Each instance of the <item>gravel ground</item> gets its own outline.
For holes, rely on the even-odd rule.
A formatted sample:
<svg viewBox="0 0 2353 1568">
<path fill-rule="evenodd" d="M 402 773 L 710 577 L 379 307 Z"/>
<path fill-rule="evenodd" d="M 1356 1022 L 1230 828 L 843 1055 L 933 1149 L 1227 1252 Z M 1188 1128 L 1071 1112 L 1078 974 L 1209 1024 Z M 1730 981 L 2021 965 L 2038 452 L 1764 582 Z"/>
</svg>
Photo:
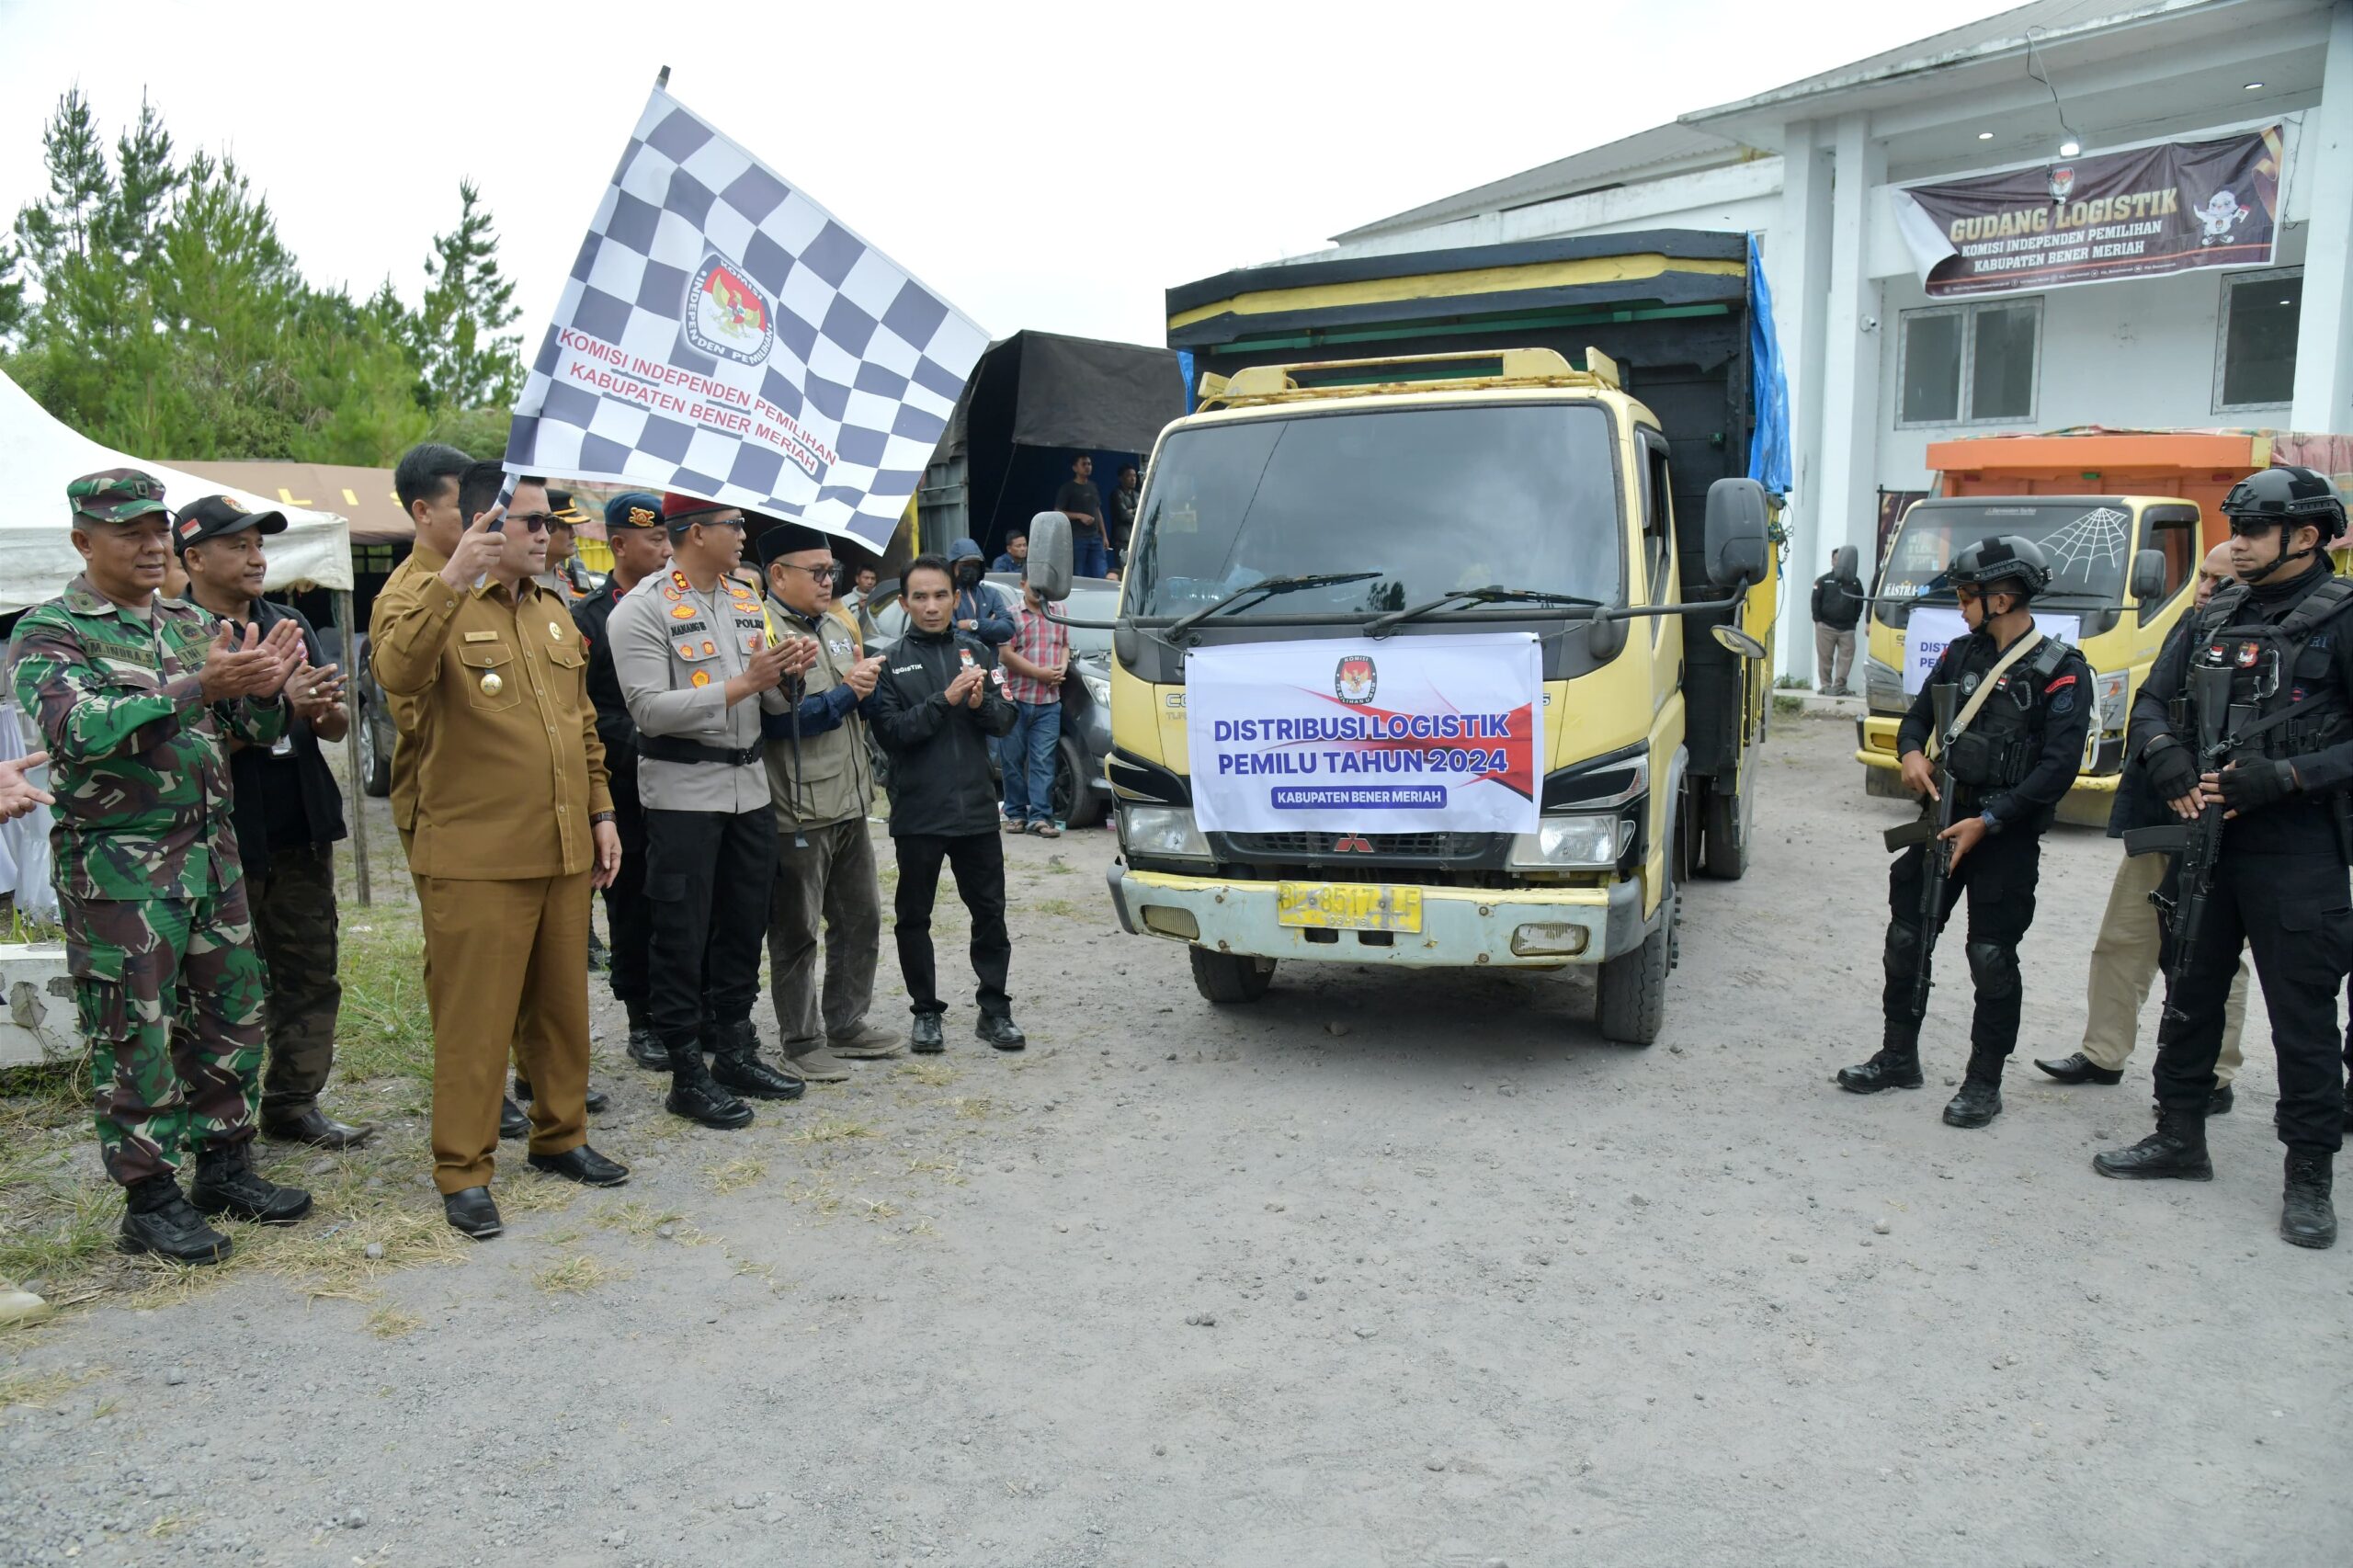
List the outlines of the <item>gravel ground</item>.
<svg viewBox="0 0 2353 1568">
<path fill-rule="evenodd" d="M 876 1063 L 735 1135 L 685 1129 L 659 1110 L 659 1081 L 626 1064 L 608 1004 L 597 1072 L 619 1102 L 593 1136 L 638 1169 L 629 1188 L 574 1197 L 511 1165 L 507 1236 L 320 1296 L 267 1272 L 88 1309 L 0 1342 L 0 1562 L 1055 1564 L 2345 1563 L 2353 1246 L 2314 1255 L 2279 1243 L 2268 1033 L 2252 1022 L 2239 1112 L 2215 1124 L 2212 1186 L 2109 1184 L 2086 1162 L 2147 1124 L 2146 1052 L 2120 1088 L 2063 1090 L 2014 1072 L 2005 1117 L 1975 1133 L 1937 1120 L 1965 1053 L 1966 988 L 1955 944 L 1930 1021 L 1930 1089 L 1859 1100 L 1829 1086 L 1831 1070 L 1873 1048 L 1884 878 L 1875 834 L 1904 808 L 1861 797 L 1846 723 L 1790 722 L 1772 741 L 1750 877 L 1691 888 L 1665 1037 L 1647 1051 L 1601 1042 L 1585 979 L 1296 966 L 1260 1006 L 1222 1012 L 1196 999 L 1177 945 L 1119 937 L 1101 892 L 1108 835 L 1015 843 L 1016 994 L 1033 1047 L 1015 1059 L 979 1047 L 960 1006 L 944 1060 Z M 2079 1024 L 2083 960 L 2116 848 L 2094 831 L 2061 829 L 2051 844 L 2027 969 L 2027 1053 L 2063 1051 Z"/>
</svg>

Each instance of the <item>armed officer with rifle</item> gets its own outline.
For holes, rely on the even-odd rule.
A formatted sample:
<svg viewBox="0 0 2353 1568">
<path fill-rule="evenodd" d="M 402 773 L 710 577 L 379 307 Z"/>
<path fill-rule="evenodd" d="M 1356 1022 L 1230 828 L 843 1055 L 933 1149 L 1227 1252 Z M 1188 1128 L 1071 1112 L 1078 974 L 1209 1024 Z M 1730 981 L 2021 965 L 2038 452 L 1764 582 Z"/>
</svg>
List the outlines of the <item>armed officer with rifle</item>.
<svg viewBox="0 0 2353 1568">
<path fill-rule="evenodd" d="M 1901 850 L 1890 876 L 1891 921 L 1884 948 L 1883 1044 L 1869 1061 L 1838 1072 L 1837 1085 L 1858 1095 L 1923 1086 L 1918 1044 L 1931 985 L 1932 948 L 1945 923 L 1965 895 L 1968 906 L 1967 960 L 1976 992 L 1970 1061 L 1962 1085 L 1942 1114 L 1948 1125 L 1983 1128 L 2001 1112 L 2000 1079 L 2018 1033 L 2022 993 L 2017 948 L 2032 921 L 2041 838 L 2078 770 L 2091 714 L 2089 666 L 2075 648 L 2035 629 L 2029 605 L 2052 578 L 2040 548 L 2021 537 L 1984 539 L 1958 551 L 1946 572 L 1970 631 L 1945 649 L 1898 731 L 1904 782 L 1924 798 L 1923 817 L 1886 834 L 1888 848 Z"/>
<path fill-rule="evenodd" d="M 2333 575 L 2325 550 L 2346 531 L 2347 512 L 2327 477 L 2302 467 L 2277 467 L 2248 476 L 2223 501 L 2239 583 L 2223 588 L 2158 658 L 2133 707 L 2130 744 L 2183 826 L 2126 835 L 2127 853 L 2179 852 L 2172 885 L 2167 997 L 2154 1074 L 2160 1112 L 2155 1132 L 2134 1146 L 2095 1155 L 2095 1169 L 2110 1177 L 2211 1180 L 2204 1128 L 2219 1051 L 2225 996 L 2243 945 L 2249 947 L 2272 1023 L 2280 1091 L 2276 1124 L 2286 1151 L 2281 1236 L 2296 1245 L 2329 1247 L 2336 1237 L 2331 1194 L 2333 1155 L 2343 1138 L 2337 1000 L 2353 959 L 2353 919 L 2347 869 L 2353 848 L 2353 585 Z"/>
</svg>

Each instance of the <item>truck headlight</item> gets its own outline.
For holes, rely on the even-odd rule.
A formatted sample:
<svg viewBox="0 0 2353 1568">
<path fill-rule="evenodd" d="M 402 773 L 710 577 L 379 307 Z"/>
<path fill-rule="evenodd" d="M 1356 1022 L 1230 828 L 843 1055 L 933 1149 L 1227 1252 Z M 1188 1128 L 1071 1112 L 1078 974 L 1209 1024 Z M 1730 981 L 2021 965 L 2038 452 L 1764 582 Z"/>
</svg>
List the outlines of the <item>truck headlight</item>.
<svg viewBox="0 0 2353 1568">
<path fill-rule="evenodd" d="M 1869 710 L 1878 713 L 1902 713 L 1908 710 L 1910 703 L 1904 691 L 1901 672 L 1872 656 L 1865 659 L 1865 694 Z"/>
<path fill-rule="evenodd" d="M 1188 808 L 1142 805 L 1122 805 L 1120 810 L 1120 838 L 1124 848 L 1131 853 L 1166 858 L 1211 859 L 1211 851 L 1205 837 L 1197 827 L 1193 812 Z"/>
<path fill-rule="evenodd" d="M 1615 813 L 1552 816 L 1541 820 L 1538 832 L 1515 835 L 1510 862 L 1515 869 L 1607 869 L 1615 868 L 1632 841 L 1634 824 Z"/>
<path fill-rule="evenodd" d="M 1108 710 L 1111 699 L 1111 687 L 1108 676 L 1098 676 L 1089 669 L 1081 667 L 1080 677 L 1087 695 L 1097 706 Z"/>
<path fill-rule="evenodd" d="M 2122 735 L 2128 725 L 2130 703 L 2130 671 L 2096 675 L 2094 684 L 2096 701 L 2094 731 L 2102 738 Z"/>
</svg>

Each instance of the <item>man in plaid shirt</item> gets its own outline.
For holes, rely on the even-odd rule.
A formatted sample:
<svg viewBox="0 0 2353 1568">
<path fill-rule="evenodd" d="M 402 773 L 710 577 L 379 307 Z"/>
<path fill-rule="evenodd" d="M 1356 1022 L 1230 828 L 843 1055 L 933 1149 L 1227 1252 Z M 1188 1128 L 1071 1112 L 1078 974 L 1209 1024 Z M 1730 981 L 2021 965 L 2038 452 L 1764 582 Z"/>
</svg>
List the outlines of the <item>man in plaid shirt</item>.
<svg viewBox="0 0 2353 1568">
<path fill-rule="evenodd" d="M 1025 579 L 1015 636 L 998 650 L 1005 675 L 1003 692 L 1017 711 L 1014 729 L 1001 743 L 1005 832 L 1029 832 L 1051 839 L 1061 835 L 1053 818 L 1052 784 L 1061 722 L 1061 693 L 1069 658 L 1067 628 L 1049 619 L 1034 586 Z"/>
</svg>

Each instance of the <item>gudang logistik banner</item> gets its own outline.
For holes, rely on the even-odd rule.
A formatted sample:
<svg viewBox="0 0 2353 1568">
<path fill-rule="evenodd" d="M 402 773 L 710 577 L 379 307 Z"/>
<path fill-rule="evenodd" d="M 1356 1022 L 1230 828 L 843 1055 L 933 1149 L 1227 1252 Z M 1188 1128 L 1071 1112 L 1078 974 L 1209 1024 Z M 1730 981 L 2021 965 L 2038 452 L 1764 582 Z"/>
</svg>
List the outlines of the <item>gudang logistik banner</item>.
<svg viewBox="0 0 2353 1568">
<path fill-rule="evenodd" d="M 1186 698 L 1192 790 L 1199 825 L 1206 831 L 1395 833 L 1430 831 L 1529 833 L 1538 829 L 1543 705 L 1540 650 L 1530 633 L 1499 633 L 1233 644 L 1196 649 L 1188 655 Z"/>
</svg>

